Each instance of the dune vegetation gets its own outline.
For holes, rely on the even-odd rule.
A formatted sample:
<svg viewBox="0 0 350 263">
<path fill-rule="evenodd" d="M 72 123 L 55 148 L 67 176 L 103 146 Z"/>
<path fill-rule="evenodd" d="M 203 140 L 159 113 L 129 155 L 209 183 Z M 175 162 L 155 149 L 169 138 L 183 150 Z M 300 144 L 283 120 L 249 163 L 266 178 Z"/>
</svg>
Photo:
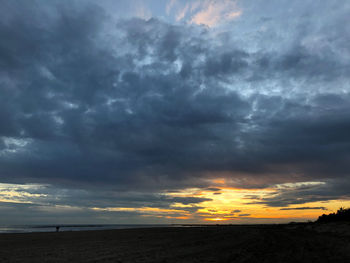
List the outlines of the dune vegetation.
<svg viewBox="0 0 350 263">
<path fill-rule="evenodd" d="M 336 213 L 332 213 L 328 214 L 329 215 L 324 214 L 320 216 L 319 217 L 316 222 L 319 223 L 339 222 L 349 221 L 350 223 L 350 208 L 342 208 L 338 209 Z"/>
</svg>

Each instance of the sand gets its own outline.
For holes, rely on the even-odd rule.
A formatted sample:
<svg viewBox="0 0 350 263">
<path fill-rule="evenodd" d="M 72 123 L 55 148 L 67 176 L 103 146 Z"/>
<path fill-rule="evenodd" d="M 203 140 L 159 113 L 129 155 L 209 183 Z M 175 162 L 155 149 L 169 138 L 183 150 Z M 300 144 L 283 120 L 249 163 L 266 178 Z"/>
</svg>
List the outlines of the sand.
<svg viewBox="0 0 350 263">
<path fill-rule="evenodd" d="M 318 227 L 307 225 L 266 225 L 256 226 L 230 226 L 171 228 L 130 229 L 118 230 L 45 233 L 0 234 L 0 262 L 260 262 L 350 262 L 350 237 L 349 233 L 350 225 L 342 226 L 345 231 L 328 231 L 324 226 L 320 232 Z"/>
</svg>

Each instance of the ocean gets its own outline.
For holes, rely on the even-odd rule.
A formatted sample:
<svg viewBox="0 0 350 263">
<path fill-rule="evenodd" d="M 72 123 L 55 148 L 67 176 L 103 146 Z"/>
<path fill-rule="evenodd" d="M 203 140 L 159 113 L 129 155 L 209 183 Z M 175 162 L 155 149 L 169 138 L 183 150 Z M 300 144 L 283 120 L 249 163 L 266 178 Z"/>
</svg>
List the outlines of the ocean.
<svg viewBox="0 0 350 263">
<path fill-rule="evenodd" d="M 64 231 L 76 231 L 99 230 L 122 229 L 140 228 L 144 228 L 167 227 L 175 227 L 180 225 L 160 224 L 153 225 L 151 224 L 110 224 L 106 225 L 98 224 L 82 225 L 74 224 L 70 225 L 64 224 L 59 226 L 59 232 Z M 10 225 L 8 226 L 0 226 L 0 233 L 21 233 L 42 232 L 56 232 L 56 225 Z"/>
</svg>

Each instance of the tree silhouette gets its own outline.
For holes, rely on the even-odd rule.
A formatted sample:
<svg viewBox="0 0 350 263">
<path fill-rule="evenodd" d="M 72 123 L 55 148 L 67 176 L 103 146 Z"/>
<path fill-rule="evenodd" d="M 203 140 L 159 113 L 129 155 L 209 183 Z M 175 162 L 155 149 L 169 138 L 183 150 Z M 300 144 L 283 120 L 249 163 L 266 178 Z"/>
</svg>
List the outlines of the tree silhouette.
<svg viewBox="0 0 350 263">
<path fill-rule="evenodd" d="M 344 209 L 346 208 L 341 207 L 336 213 L 332 213 L 328 214 L 329 215 L 324 214 L 320 216 L 319 217 L 316 222 L 321 223 L 336 222 L 343 221 L 341 222 L 348 221 L 350 222 L 350 208 Z"/>
</svg>

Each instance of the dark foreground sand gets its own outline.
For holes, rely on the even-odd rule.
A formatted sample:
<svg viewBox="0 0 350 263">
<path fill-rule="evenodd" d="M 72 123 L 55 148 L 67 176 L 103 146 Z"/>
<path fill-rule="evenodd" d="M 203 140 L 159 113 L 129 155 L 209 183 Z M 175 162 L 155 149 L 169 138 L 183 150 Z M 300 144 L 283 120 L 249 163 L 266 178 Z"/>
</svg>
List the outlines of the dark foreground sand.
<svg viewBox="0 0 350 263">
<path fill-rule="evenodd" d="M 95 231 L 75 232 L 45 233 L 15 234 L 0 234 L 0 262 L 260 262 L 336 262 L 343 263 L 350 262 L 350 237 L 349 233 L 350 225 L 336 226 L 284 225 L 270 226 L 230 226 L 178 228 L 161 228 Z"/>
</svg>

